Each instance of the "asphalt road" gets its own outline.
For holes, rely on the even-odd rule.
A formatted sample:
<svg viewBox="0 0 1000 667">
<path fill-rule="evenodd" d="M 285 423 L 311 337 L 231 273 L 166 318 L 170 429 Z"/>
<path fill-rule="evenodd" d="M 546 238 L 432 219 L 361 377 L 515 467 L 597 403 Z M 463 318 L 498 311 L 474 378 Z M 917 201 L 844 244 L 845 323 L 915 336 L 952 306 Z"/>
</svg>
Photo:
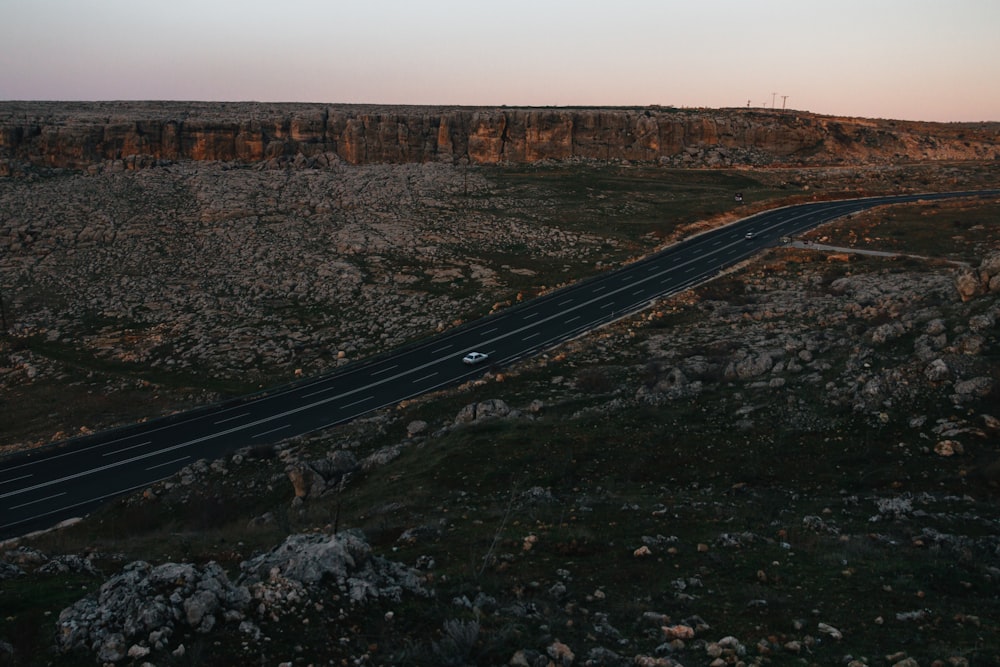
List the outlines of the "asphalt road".
<svg viewBox="0 0 1000 667">
<path fill-rule="evenodd" d="M 242 447 L 269 443 L 328 427 L 417 395 L 481 375 L 487 368 L 462 364 L 461 359 L 469 350 L 488 353 L 490 366 L 504 366 L 648 306 L 651 302 L 701 283 L 770 245 L 839 217 L 882 204 L 970 196 L 999 196 L 999 190 L 871 198 L 811 203 L 766 211 L 689 239 L 642 260 L 507 309 L 379 358 L 351 364 L 334 373 L 224 404 L 59 443 L 0 461 L 0 540 L 51 526 L 65 519 L 82 516 L 112 498 L 142 488 L 171 475 L 197 459 L 215 459 Z"/>
</svg>

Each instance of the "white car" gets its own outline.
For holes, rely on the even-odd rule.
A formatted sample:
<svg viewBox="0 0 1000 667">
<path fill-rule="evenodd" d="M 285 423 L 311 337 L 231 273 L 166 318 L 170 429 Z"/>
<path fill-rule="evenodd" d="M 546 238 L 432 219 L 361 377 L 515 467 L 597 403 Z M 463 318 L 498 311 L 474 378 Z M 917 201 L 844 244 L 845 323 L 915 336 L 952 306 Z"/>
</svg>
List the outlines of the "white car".
<svg viewBox="0 0 1000 667">
<path fill-rule="evenodd" d="M 755 233 L 753 232 L 748 232 L 745 234 L 745 238 L 748 239 L 752 239 L 755 237 Z"/>
<path fill-rule="evenodd" d="M 471 365 L 475 365 L 483 362 L 487 360 L 488 356 L 487 354 L 479 352 L 471 352 L 464 356 L 462 360 L 464 364 Z"/>
</svg>

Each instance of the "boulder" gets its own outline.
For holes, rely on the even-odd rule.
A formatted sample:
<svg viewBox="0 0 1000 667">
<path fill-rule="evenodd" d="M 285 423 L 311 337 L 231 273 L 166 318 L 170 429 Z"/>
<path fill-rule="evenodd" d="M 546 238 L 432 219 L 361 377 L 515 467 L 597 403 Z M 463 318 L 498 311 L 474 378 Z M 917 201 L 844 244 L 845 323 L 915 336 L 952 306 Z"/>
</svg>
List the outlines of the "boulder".
<svg viewBox="0 0 1000 667">
<path fill-rule="evenodd" d="M 985 290 L 977 272 L 971 269 L 960 269 L 955 276 L 955 287 L 961 300 L 965 302 L 969 301 L 983 294 Z"/>
<path fill-rule="evenodd" d="M 314 587 L 325 581 L 337 586 L 348 598 L 352 604 L 364 603 L 372 599 L 385 598 L 398 601 L 404 591 L 424 596 L 430 595 L 423 585 L 423 577 L 416 571 L 372 555 L 369 545 L 357 532 L 346 532 L 333 535 L 317 534 L 302 534 L 289 536 L 281 546 L 242 563 L 240 583 L 253 589 L 278 584 L 285 580 L 291 580 L 307 588 Z"/>
<path fill-rule="evenodd" d="M 941 358 L 937 358 L 930 363 L 925 369 L 924 374 L 927 379 L 932 382 L 940 382 L 949 379 L 951 375 L 951 371 L 946 362 L 944 362 Z"/>
<path fill-rule="evenodd" d="M 466 405 L 457 414 L 454 421 L 457 424 L 466 423 L 491 418 L 511 416 L 511 409 L 502 399 L 489 399 L 488 400 L 476 403 Z"/>
<path fill-rule="evenodd" d="M 335 535 L 314 534 L 289 536 L 282 545 L 241 564 L 242 575 L 233 583 L 221 566 L 213 562 L 202 566 L 186 563 L 165 563 L 155 567 L 141 560 L 127 564 L 120 573 L 109 578 L 99 590 L 61 611 L 58 620 L 57 645 L 62 651 L 93 650 L 101 663 L 119 662 L 128 656 L 143 658 L 151 647 L 162 650 L 171 636 L 180 637 L 189 632 L 209 633 L 222 623 L 238 624 L 240 632 L 253 633 L 253 624 L 246 625 L 245 616 L 252 600 L 260 613 L 280 613 L 282 605 L 324 583 L 334 586 L 354 605 L 378 598 L 398 601 L 403 591 L 429 597 L 420 572 L 372 555 L 370 548 L 359 533 L 343 533 Z M 184 655 L 183 644 L 172 649 L 175 656 Z"/>
</svg>

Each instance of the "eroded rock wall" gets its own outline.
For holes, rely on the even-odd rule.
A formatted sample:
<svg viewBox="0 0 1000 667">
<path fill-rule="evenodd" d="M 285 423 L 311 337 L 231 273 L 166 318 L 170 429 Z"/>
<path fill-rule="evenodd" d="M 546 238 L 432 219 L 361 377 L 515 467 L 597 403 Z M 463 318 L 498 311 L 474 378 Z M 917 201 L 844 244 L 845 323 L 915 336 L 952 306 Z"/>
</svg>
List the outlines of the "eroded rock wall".
<svg viewBox="0 0 1000 667">
<path fill-rule="evenodd" d="M 0 159 L 42 166 L 82 168 L 95 163 L 138 156 L 170 160 L 186 159 L 254 162 L 289 156 L 335 155 L 350 164 L 429 162 L 513 163 L 577 159 L 651 161 L 671 161 L 708 150 L 717 151 L 728 164 L 813 163 L 1000 159 L 1000 123 L 950 124 L 839 118 L 797 112 L 747 109 L 695 110 L 664 108 L 496 108 L 237 103 L 124 102 L 114 103 L 4 102 L 0 104 Z"/>
</svg>

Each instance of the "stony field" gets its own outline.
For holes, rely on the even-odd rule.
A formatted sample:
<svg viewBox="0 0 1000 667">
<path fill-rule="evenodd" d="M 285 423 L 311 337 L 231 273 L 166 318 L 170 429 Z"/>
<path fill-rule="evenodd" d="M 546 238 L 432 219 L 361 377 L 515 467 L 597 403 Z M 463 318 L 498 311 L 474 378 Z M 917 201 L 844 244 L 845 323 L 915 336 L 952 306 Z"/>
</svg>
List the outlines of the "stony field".
<svg viewBox="0 0 1000 667">
<path fill-rule="evenodd" d="M 829 225 L 659 306 L 510 369 L 328 431 L 198 464 L 71 527 L 4 546 L 0 595 L 0 664 L 113 664 L 712 665 L 987 665 L 1000 663 L 1000 520 L 995 509 L 1000 478 L 1000 201 L 886 207 Z M 252 211 L 200 221 L 215 201 L 231 207 L 265 188 L 264 172 L 168 166 L 189 177 L 167 190 L 184 202 L 213 178 L 228 185 L 194 204 L 165 206 L 154 243 L 104 223 L 111 240 L 93 243 L 52 223 L 16 237 L 2 267 L 50 267 L 43 280 L 21 279 L 5 301 L 16 335 L 7 339 L 6 395 L 100 394 L 102 407 L 155 393 L 163 410 L 265 381 L 334 366 L 549 287 L 575 271 L 598 271 L 682 232 L 736 216 L 729 204 L 712 209 L 692 182 L 657 192 L 656 205 L 680 210 L 678 225 L 624 224 L 658 214 L 635 180 L 534 171 L 524 177 L 430 166 L 301 173 L 286 190 L 256 199 Z M 710 182 L 714 195 L 739 187 L 771 200 L 920 187 L 938 178 L 942 189 L 990 184 L 990 170 L 973 166 L 940 170 L 789 170 Z M 96 188 L 162 176 L 102 173 L 2 184 L 9 203 L 38 188 L 65 188 L 65 200 L 84 201 L 71 179 L 93 179 Z M 388 178 L 392 198 L 375 194 L 351 216 L 344 198 L 328 213 L 318 213 L 335 174 L 355 184 Z M 299 286 L 292 277 L 329 265 L 344 263 L 342 287 Z M 281 309 L 301 291 L 301 302 L 328 302 L 357 315 L 343 319 Z M 64 408 L 53 407 L 18 439 L 45 438 Z M 226 381 L 216 387 L 181 380 L 185 366 Z M 113 251 L 116 266 L 126 266 L 129 246 L 135 258 L 127 280 L 97 259 Z M 379 304 L 379 284 L 389 301 L 421 308 L 419 320 Z M 342 215 L 351 233 L 308 231 Z M 133 281 L 158 297 L 147 302 L 123 288 Z M 68 267 L 62 279 L 47 257 L 61 252 Z M 73 288 L 87 295 L 74 306 L 61 296 Z M 196 291 L 198 263 L 214 267 Z M 234 246 L 238 230 L 265 235 Z M 166 327 L 176 313 L 190 313 L 185 326 Z M 83 284 L 91 270 L 106 289 Z M 328 250 L 308 263 L 313 242 Z M 158 325 L 164 335 L 152 346 L 149 330 Z M 105 420 L 131 413 L 108 408 Z M 143 218 L 140 205 L 122 219 Z M 559 213 L 574 201 L 578 215 Z"/>
</svg>

